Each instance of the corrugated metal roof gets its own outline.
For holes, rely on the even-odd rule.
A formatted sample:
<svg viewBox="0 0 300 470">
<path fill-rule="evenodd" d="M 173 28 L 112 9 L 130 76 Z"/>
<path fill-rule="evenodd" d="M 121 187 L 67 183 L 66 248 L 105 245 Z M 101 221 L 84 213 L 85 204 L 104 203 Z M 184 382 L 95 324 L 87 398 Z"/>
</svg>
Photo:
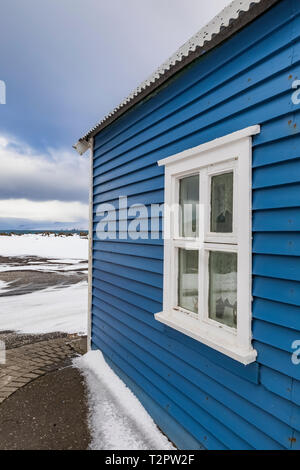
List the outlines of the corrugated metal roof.
<svg viewBox="0 0 300 470">
<path fill-rule="evenodd" d="M 116 119 L 134 105 L 143 99 L 155 89 L 177 72 L 198 57 L 212 49 L 249 23 L 280 0 L 234 0 L 217 15 L 211 21 L 184 44 L 147 79 L 140 85 L 111 112 L 107 115 L 83 136 L 79 140 L 74 146 L 80 154 L 84 153 L 88 148 L 87 141 L 97 133 Z"/>
</svg>

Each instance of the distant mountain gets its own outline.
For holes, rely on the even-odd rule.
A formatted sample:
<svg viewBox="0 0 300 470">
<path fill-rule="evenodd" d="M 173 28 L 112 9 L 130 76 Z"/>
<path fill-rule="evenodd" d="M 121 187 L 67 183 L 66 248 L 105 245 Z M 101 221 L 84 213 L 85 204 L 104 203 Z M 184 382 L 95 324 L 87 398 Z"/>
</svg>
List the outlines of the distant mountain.
<svg viewBox="0 0 300 470">
<path fill-rule="evenodd" d="M 21 231 L 22 230 L 43 230 L 47 231 L 56 230 L 54 231 L 61 230 L 88 230 L 88 222 L 85 220 L 78 222 L 60 222 L 38 221 L 34 221 L 26 219 L 14 218 L 0 218 L 0 231 L 15 230 Z"/>
</svg>

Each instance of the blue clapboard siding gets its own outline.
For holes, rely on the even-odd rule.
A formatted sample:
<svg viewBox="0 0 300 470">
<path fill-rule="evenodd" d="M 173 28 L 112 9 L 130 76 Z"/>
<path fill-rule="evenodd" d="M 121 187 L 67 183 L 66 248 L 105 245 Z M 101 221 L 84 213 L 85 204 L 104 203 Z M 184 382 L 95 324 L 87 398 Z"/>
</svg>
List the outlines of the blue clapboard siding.
<svg viewBox="0 0 300 470">
<path fill-rule="evenodd" d="M 94 214 L 92 346 L 102 350 L 109 363 L 136 394 L 161 428 L 181 449 L 299 449 L 300 415 L 300 367 L 291 363 L 292 342 L 300 338 L 300 108 L 291 102 L 292 83 L 300 74 L 300 3 L 296 0 L 282 0 L 270 10 L 220 46 L 196 61 L 161 89 L 99 133 L 94 139 Z M 163 281 L 163 248 L 161 219 L 156 221 L 156 239 L 97 240 L 97 225 L 101 219 L 98 208 L 99 203 L 118 205 L 118 196 L 128 196 L 128 205 L 160 204 L 164 202 L 164 170 L 156 165 L 158 160 L 253 124 L 261 124 L 261 133 L 253 139 L 253 341 L 258 353 L 257 361 L 246 367 L 208 347 L 154 320 L 154 314 L 162 309 Z M 117 231 L 119 227 L 119 211 L 115 210 Z"/>
</svg>

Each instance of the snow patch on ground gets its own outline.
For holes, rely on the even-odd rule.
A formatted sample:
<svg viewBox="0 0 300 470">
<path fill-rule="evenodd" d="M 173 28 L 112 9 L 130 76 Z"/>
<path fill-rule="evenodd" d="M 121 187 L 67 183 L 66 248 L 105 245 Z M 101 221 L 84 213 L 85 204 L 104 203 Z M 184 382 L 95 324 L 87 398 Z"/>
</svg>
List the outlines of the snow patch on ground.
<svg viewBox="0 0 300 470">
<path fill-rule="evenodd" d="M 101 351 L 90 351 L 85 355 L 74 360 L 73 365 L 80 369 L 84 376 L 87 384 L 90 413 L 90 425 L 92 437 L 92 441 L 90 447 L 94 450 L 174 450 L 173 446 L 157 427 L 152 419 L 139 401 L 135 396 L 116 374 L 112 370 L 105 361 Z"/>
<path fill-rule="evenodd" d="M 77 260 L 75 260 L 75 264 L 71 266 L 64 266 L 64 264 L 44 264 L 46 265 L 34 263 L 19 266 L 9 265 L 4 264 L 0 265 L 0 272 L 21 271 L 30 271 L 34 270 L 38 271 L 55 272 L 64 272 L 64 273 L 68 272 L 72 273 L 72 271 L 84 270 L 85 273 L 88 269 L 88 263 L 82 263 L 78 264 Z"/>
<path fill-rule="evenodd" d="M 0 297 L 0 326 L 1 330 L 10 330 L 22 333 L 28 333 L 35 334 L 57 332 L 87 334 L 87 315 L 88 295 L 87 282 L 81 282 L 64 288 L 51 288 L 23 295 Z M 1 284 L 8 285 L 0 281 L 0 289 L 6 287 Z"/>
<path fill-rule="evenodd" d="M 31 234 L 27 234 L 19 236 L 15 235 L 9 236 L 0 236 L 0 256 L 37 256 L 46 258 L 67 259 L 80 259 L 84 260 L 88 259 L 88 240 L 77 235 L 67 236 L 59 236 L 51 235 L 47 236 Z"/>
<path fill-rule="evenodd" d="M 8 283 L 4 281 L 1 281 L 0 279 L 0 294 L 5 293 L 8 289 Z"/>
</svg>

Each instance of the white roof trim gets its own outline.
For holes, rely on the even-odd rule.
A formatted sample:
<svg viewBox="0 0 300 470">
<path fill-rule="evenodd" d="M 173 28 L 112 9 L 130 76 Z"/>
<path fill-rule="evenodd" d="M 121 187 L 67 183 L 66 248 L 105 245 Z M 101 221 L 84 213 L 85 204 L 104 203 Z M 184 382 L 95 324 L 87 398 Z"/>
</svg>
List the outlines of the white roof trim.
<svg viewBox="0 0 300 470">
<path fill-rule="evenodd" d="M 178 61 L 182 61 L 183 57 L 188 56 L 190 52 L 195 51 L 197 47 L 203 47 L 204 43 L 210 41 L 214 35 L 219 33 L 222 28 L 228 27 L 231 21 L 238 18 L 241 11 L 248 11 L 251 4 L 257 3 L 261 3 L 262 0 L 234 0 L 217 15 L 204 27 L 199 31 L 190 39 L 184 44 L 165 62 L 144 82 L 133 92 L 133 94 L 148 85 L 162 74 Z"/>
<path fill-rule="evenodd" d="M 85 140 L 80 140 L 72 147 L 81 155 L 83 155 L 91 146 L 89 141 Z"/>
</svg>

